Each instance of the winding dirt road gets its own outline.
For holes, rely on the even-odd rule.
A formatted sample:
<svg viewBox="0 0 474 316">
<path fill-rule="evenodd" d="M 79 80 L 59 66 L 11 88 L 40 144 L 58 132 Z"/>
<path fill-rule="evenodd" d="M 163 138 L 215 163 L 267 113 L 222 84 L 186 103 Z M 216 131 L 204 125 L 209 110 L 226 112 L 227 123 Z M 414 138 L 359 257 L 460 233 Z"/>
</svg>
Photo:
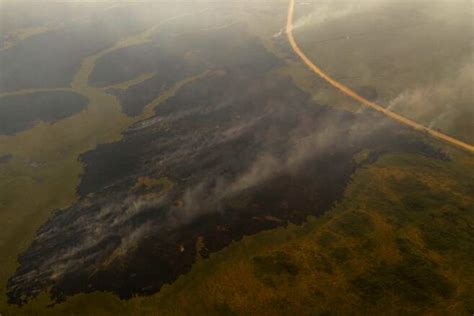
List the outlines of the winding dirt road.
<svg viewBox="0 0 474 316">
<path fill-rule="evenodd" d="M 308 58 L 298 45 L 293 34 L 293 21 L 295 4 L 295 0 L 290 0 L 287 20 L 286 31 L 289 42 L 293 50 L 312 71 L 333 86 L 348 96 L 364 105 L 384 114 L 394 120 L 405 125 L 428 134 L 447 143 L 472 153 L 474 153 L 474 146 L 440 132 L 432 129 L 414 121 L 401 115 L 391 111 L 384 107 L 363 97 L 348 87 L 334 79 L 315 64 Z"/>
</svg>

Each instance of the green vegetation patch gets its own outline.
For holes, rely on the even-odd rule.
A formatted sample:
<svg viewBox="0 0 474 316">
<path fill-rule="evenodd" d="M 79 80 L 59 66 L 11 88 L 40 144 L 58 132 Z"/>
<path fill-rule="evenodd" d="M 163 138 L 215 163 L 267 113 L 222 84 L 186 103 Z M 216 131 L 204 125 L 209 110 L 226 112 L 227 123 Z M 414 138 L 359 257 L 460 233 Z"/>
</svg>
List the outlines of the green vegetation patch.
<svg viewBox="0 0 474 316">
<path fill-rule="evenodd" d="M 353 211 L 346 214 L 346 216 L 342 217 L 336 221 L 335 225 L 334 225 L 337 230 L 348 236 L 355 237 L 367 234 L 374 228 L 373 224 L 370 218 L 367 214 L 357 211 Z"/>
<path fill-rule="evenodd" d="M 470 218 L 460 215 L 462 212 L 458 209 L 453 209 L 451 208 L 439 214 L 432 215 L 430 223 L 425 223 L 420 226 L 423 238 L 427 246 L 432 250 L 446 252 L 460 252 L 472 260 L 474 260 L 474 234 L 472 216 Z"/>
<path fill-rule="evenodd" d="M 323 247 L 330 247 L 337 239 L 337 238 L 333 233 L 326 231 L 325 231 L 321 233 L 318 240 L 319 245 L 320 245 Z"/>
<path fill-rule="evenodd" d="M 278 251 L 267 256 L 257 256 L 253 258 L 255 276 L 265 284 L 271 286 L 276 286 L 278 277 L 294 277 L 298 274 L 300 269 L 292 259 L 287 253 L 282 251 Z"/>
<path fill-rule="evenodd" d="M 448 280 L 436 271 L 428 261 L 424 260 L 415 261 L 411 260 L 405 260 L 396 264 L 390 264 L 382 263 L 374 268 L 351 281 L 352 284 L 357 293 L 367 302 L 374 304 L 387 297 L 394 295 L 398 297 L 402 300 L 421 305 L 425 305 L 436 302 L 439 297 L 446 299 L 452 296 L 454 291 L 453 286 Z"/>
<path fill-rule="evenodd" d="M 331 256 L 337 263 L 342 264 L 349 260 L 350 256 L 351 253 L 349 249 L 344 247 L 338 247 L 331 251 Z"/>
<path fill-rule="evenodd" d="M 442 207 L 445 203 L 449 202 L 444 195 L 440 192 L 433 191 L 433 190 L 422 182 L 415 178 L 408 176 L 399 181 L 395 181 L 391 182 L 391 187 L 399 192 L 403 192 L 402 201 L 403 206 L 409 210 L 419 212 L 437 207 Z"/>
</svg>

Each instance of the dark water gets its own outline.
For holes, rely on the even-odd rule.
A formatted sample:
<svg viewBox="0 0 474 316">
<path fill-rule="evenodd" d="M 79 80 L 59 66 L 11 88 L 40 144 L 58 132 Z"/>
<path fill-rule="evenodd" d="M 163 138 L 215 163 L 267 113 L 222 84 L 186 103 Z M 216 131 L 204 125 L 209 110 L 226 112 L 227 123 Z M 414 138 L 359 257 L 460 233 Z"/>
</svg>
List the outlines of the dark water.
<svg viewBox="0 0 474 316">
<path fill-rule="evenodd" d="M 0 98 L 0 134 L 11 135 L 33 127 L 38 121 L 42 121 L 52 123 L 82 111 L 87 105 L 87 99 L 79 94 L 72 92 L 59 91 L 55 92 L 38 92 L 25 95 L 11 96 Z"/>
</svg>

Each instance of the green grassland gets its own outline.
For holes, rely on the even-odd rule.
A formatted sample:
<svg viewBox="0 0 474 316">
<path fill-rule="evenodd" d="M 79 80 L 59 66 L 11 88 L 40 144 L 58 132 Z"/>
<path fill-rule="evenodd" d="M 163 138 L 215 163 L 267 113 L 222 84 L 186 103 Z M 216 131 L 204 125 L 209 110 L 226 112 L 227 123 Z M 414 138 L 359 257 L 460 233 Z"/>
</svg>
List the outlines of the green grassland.
<svg viewBox="0 0 474 316">
<path fill-rule="evenodd" d="M 13 157 L 8 163 L 0 164 L 0 269 L 0 315 L 74 315 L 143 314 L 176 315 L 203 314 L 207 315 L 364 314 L 438 314 L 469 315 L 474 313 L 474 233 L 474 201 L 473 197 L 474 157 L 438 143 L 452 159 L 448 161 L 436 160 L 416 155 L 384 155 L 373 165 L 364 165 L 366 152 L 353 157 L 360 165 L 347 188 L 344 198 L 330 211 L 320 218 L 311 218 L 302 226 L 291 225 L 244 238 L 206 259 L 200 259 L 190 272 L 150 297 L 139 297 L 124 301 L 109 293 L 82 294 L 69 298 L 66 302 L 52 306 L 46 292 L 21 309 L 7 304 L 4 292 L 7 280 L 17 268 L 16 256 L 30 245 L 36 231 L 55 209 L 66 207 L 76 200 L 76 188 L 83 170 L 77 156 L 100 144 L 118 140 L 126 127 L 152 114 L 152 110 L 186 83 L 213 74 L 209 72 L 189 78 L 170 88 L 148 105 L 142 116 L 132 119 L 121 113 L 117 100 L 102 89 L 88 86 L 87 80 L 98 59 L 119 48 L 142 43 L 148 40 L 146 31 L 84 59 L 71 88 L 90 99 L 87 110 L 54 124 L 38 123 L 34 128 L 10 137 L 0 137 L 0 155 L 8 153 Z M 267 49 L 288 62 L 276 74 L 290 76 L 300 88 L 311 94 L 319 102 L 356 111 L 361 107 L 333 90 L 316 78 L 275 42 L 273 35 L 284 25 L 286 4 L 273 8 L 277 14 L 236 10 L 235 17 L 247 24 L 250 31 L 261 39 Z M 376 82 L 380 96 L 393 87 L 403 88 L 401 78 Z M 336 58 L 350 73 L 358 71 L 341 62 L 354 62 L 346 58 Z M 149 77 L 145 74 L 135 79 L 134 84 Z M 374 85 L 369 76 L 364 85 Z M 304 45 L 315 56 L 319 53 Z M 333 49 L 340 53 L 347 48 Z M 128 81 L 120 87 L 128 88 Z"/>
<path fill-rule="evenodd" d="M 79 295 L 51 308 L 43 309 L 48 302 L 45 296 L 25 307 L 24 312 L 43 310 L 45 314 L 73 314 L 79 310 L 92 315 L 121 314 L 133 315 L 140 314 L 181 315 L 197 314 L 214 315 L 282 315 L 293 313 L 304 315 L 327 314 L 401 314 L 470 315 L 474 310 L 474 270 L 471 263 L 474 258 L 474 237 L 472 230 L 474 223 L 474 200 L 471 195 L 474 159 L 453 151 L 454 161 L 439 161 L 416 155 L 387 155 L 380 158 L 375 164 L 361 167 L 353 177 L 343 200 L 329 212 L 320 218 L 311 218 L 301 226 L 292 225 L 246 237 L 207 259 L 200 259 L 189 273 L 153 296 L 122 301 L 107 293 Z"/>
<path fill-rule="evenodd" d="M 185 84 L 209 74 L 209 72 L 187 78 L 166 89 L 159 97 L 146 106 L 143 114 L 133 119 L 122 113 L 116 98 L 106 93 L 105 89 L 89 87 L 88 80 L 97 60 L 108 53 L 120 48 L 138 44 L 148 40 L 148 30 L 121 40 L 111 47 L 87 57 L 83 62 L 74 79 L 71 90 L 88 98 L 89 102 L 87 109 L 78 114 L 52 124 L 40 122 L 30 129 L 12 136 L 0 136 L 0 153 L 10 154 L 13 158 L 7 163 L 0 165 L 0 220 L 2 227 L 0 234 L 0 281 L 3 290 L 0 299 L 0 312 L 17 313 L 16 309 L 8 305 L 4 293 L 7 280 L 15 270 L 17 265 L 16 256 L 27 248 L 34 236 L 35 232 L 54 210 L 66 207 L 77 199 L 76 190 L 82 171 L 82 165 L 78 159 L 79 155 L 101 144 L 119 140 L 124 129 L 132 124 L 153 114 L 153 108 L 170 97 Z M 37 91 L 33 89 L 11 93 L 5 95 L 17 94 L 22 95 Z M 147 76 L 142 76 L 140 80 L 145 80 Z M 43 93 L 49 89 L 41 89 Z"/>
</svg>

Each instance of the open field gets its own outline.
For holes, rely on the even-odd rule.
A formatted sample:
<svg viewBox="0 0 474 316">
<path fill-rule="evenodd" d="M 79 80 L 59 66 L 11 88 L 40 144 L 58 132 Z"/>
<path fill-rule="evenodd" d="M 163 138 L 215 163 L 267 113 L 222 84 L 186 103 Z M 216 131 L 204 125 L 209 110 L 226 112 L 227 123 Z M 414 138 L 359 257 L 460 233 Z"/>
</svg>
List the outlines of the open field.
<svg viewBox="0 0 474 316">
<path fill-rule="evenodd" d="M 268 315 L 334 313 L 451 314 L 474 314 L 474 248 L 473 156 L 420 133 L 390 122 L 362 107 L 313 73 L 294 55 L 283 31 L 287 16 L 288 1 L 258 1 L 250 3 L 231 2 L 214 7 L 209 4 L 159 6 L 131 4 L 121 6 L 64 4 L 64 19 L 79 12 L 70 22 L 52 21 L 47 12 L 20 26 L 13 20 L 0 26 L 12 34 L 0 52 L 0 100 L 30 98 L 40 94 L 52 99 L 58 94 L 76 94 L 89 101 L 85 108 L 51 120 L 36 121 L 14 135 L 0 135 L 0 315 L 126 314 L 207 315 L 261 314 Z M 472 143 L 472 70 L 469 25 L 472 12 L 463 0 L 446 11 L 438 0 L 429 8 L 417 2 L 410 8 L 400 2 L 385 0 L 375 7 L 353 6 L 343 1 L 305 3 L 297 1 L 294 35 L 306 54 L 331 75 L 363 96 L 422 123 Z M 75 215 L 99 225 L 97 240 L 105 236 L 99 265 L 86 263 L 94 252 Z M 147 239 L 141 241 L 138 227 L 151 217 L 158 226 L 169 209 L 173 216 L 164 218 L 183 229 L 145 229 Z M 116 201 L 125 215 L 117 213 L 96 212 L 101 203 Z M 71 255 L 65 237 L 69 232 L 72 242 L 84 241 L 86 251 Z M 76 275 L 60 265 L 80 257 L 85 268 Z M 153 201 L 150 207 L 131 216 L 126 206 Z M 31 280 L 22 277 L 33 270 L 46 273 Z M 190 197 L 201 202 L 199 209 L 188 207 Z M 114 226 L 110 224 L 129 215 L 131 219 Z M 199 223 L 194 212 L 208 212 Z M 46 235 L 59 243 L 43 242 Z M 170 274 L 156 267 L 174 268 Z M 40 270 L 49 265 L 57 270 Z M 155 202 L 166 197 L 164 205 Z"/>
<path fill-rule="evenodd" d="M 165 286 L 158 294 L 145 298 L 135 298 L 129 301 L 121 301 L 106 293 L 78 295 L 48 310 L 49 314 L 69 314 L 81 305 L 89 314 L 153 314 L 157 308 L 164 315 L 185 315 L 191 312 L 211 315 L 256 313 L 264 315 L 286 314 L 290 309 L 303 315 L 327 311 L 349 312 L 357 314 L 380 313 L 390 307 L 392 313 L 468 314 L 473 312 L 473 271 L 471 266 L 473 238 L 469 228 L 473 223 L 472 213 L 474 202 L 469 195 L 472 187 L 469 181 L 458 182 L 460 174 L 472 176 L 473 159 L 462 155 L 454 154 L 456 161 L 441 161 L 415 155 L 387 155 L 371 166 L 362 167 L 354 176 L 345 193 L 344 199 L 330 212 L 319 218 L 309 218 L 308 223 L 301 226 L 292 225 L 247 237 L 204 260 L 200 260 L 188 274 L 178 279 L 174 284 Z M 24 308 L 37 310 L 38 305 L 32 304 Z M 424 193 L 415 195 L 408 192 L 420 191 Z"/>
<path fill-rule="evenodd" d="M 422 1 L 409 2 L 382 1 L 377 5 L 363 2 L 356 4 L 346 1 L 302 6 L 298 1 L 295 10 L 294 32 L 299 45 L 308 57 L 335 79 L 370 100 L 383 105 L 391 110 L 426 126 L 446 133 L 469 143 L 474 143 L 474 118 L 473 105 L 474 93 L 472 87 L 474 80 L 472 30 L 473 11 L 471 1 L 455 0 L 448 8 L 443 1 L 426 2 Z"/>
<path fill-rule="evenodd" d="M 0 247 L 1 257 L 0 282 L 4 288 L 9 277 L 16 268 L 18 254 L 27 247 L 39 226 L 48 218 L 53 211 L 67 206 L 76 199 L 76 188 L 82 172 L 82 165 L 77 159 L 80 154 L 92 149 L 100 143 L 105 143 L 120 139 L 120 132 L 140 118 L 130 119 L 122 114 L 116 98 L 107 94 L 101 88 L 88 87 L 88 78 L 98 57 L 104 54 L 102 51 L 87 57 L 82 63 L 71 84 L 74 91 L 88 98 L 89 102 L 87 109 L 80 113 L 52 124 L 41 122 L 30 129 L 13 136 L 0 136 L 0 152 L 3 157 L 9 157 L 6 162 L 0 165 L 0 193 L 1 221 L 4 227 L 0 235 Z M 173 94 L 180 83 L 163 91 L 163 97 L 153 100 L 155 106 Z M 8 94 L 20 96 L 39 91 L 44 94 L 50 90 L 46 89 L 29 90 Z M 0 297 L 0 311 L 8 310 L 6 303 L 6 295 Z M 127 47 L 125 43 L 121 42 L 119 47 Z M 113 45 L 107 51 L 113 51 Z M 184 82 L 190 81 L 186 77 Z M 137 42 L 132 40 L 132 45 Z"/>
</svg>

